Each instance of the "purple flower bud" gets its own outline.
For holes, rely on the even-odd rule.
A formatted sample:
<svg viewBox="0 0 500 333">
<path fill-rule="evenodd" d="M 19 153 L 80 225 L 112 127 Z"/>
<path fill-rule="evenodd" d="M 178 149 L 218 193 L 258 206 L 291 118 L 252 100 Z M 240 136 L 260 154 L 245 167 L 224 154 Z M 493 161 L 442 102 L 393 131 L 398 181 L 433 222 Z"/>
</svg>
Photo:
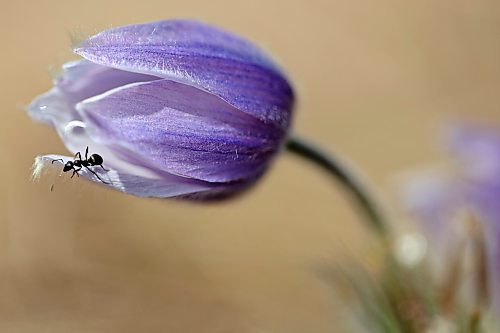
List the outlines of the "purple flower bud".
<svg viewBox="0 0 500 333">
<path fill-rule="evenodd" d="M 130 194 L 147 197 L 197 196 L 202 197 L 226 196 L 237 192 L 254 183 L 264 172 L 280 149 L 290 124 L 294 98 L 292 88 L 282 72 L 272 60 L 253 44 L 237 36 L 200 22 L 184 20 L 171 20 L 109 29 L 91 37 L 77 46 L 74 51 L 85 59 L 63 65 L 63 74 L 55 80 L 53 89 L 33 101 L 29 108 L 29 114 L 35 119 L 51 125 L 55 128 L 68 150 L 75 154 L 89 148 L 89 155 L 98 154 L 103 158 L 106 171 L 99 167 L 84 167 L 78 172 L 89 179 Z M 74 158 L 49 154 L 39 160 L 62 159 L 63 164 Z M 95 172 L 105 183 L 100 181 L 90 170 Z"/>
</svg>

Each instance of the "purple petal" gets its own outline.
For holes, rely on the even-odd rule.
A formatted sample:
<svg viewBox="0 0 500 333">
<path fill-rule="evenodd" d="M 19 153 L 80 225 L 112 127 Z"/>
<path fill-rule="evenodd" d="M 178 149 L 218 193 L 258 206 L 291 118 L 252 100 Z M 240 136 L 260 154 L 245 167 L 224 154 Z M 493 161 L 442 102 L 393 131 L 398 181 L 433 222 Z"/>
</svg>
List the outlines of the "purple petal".
<svg viewBox="0 0 500 333">
<path fill-rule="evenodd" d="M 55 127 L 58 131 L 62 130 L 67 123 L 71 121 L 80 118 L 73 106 L 65 97 L 59 88 L 55 87 L 48 92 L 37 97 L 29 106 L 27 110 L 32 119 Z"/>
<path fill-rule="evenodd" d="M 458 161 L 458 166 L 464 177 L 465 183 L 464 191 L 470 205 L 478 216 L 482 224 L 486 241 L 489 279 L 492 303 L 495 313 L 500 315 L 500 183 L 500 129 L 482 124 L 456 123 L 449 127 L 446 143 L 452 154 Z"/>
<path fill-rule="evenodd" d="M 85 60 L 70 62 L 63 65 L 63 74 L 53 82 L 57 86 L 70 102 L 75 103 L 110 90 L 130 83 L 139 82 L 145 82 L 159 79 L 158 77 L 126 71 L 119 70 L 112 68 L 95 64 Z"/>
<path fill-rule="evenodd" d="M 164 176 L 154 179 L 121 172 L 113 169 L 107 169 L 110 171 L 105 171 L 97 167 L 92 167 L 91 170 L 98 174 L 102 181 L 97 178 L 93 173 L 84 168 L 78 173 L 83 177 L 89 180 L 122 192 L 142 197 L 149 197 L 164 198 L 197 194 L 198 195 L 207 194 L 212 190 L 217 190 L 217 187 L 212 184 L 176 176 L 172 175 Z M 47 155 L 40 157 L 45 164 L 50 165 L 54 159 L 62 159 L 64 163 L 56 162 L 52 165 L 57 168 L 58 164 L 62 170 L 62 165 L 68 161 L 73 159 L 67 156 L 55 155 Z M 69 177 L 72 172 L 68 172 Z"/>
<path fill-rule="evenodd" d="M 62 75 L 54 80 L 55 87 L 48 92 L 36 98 L 28 108 L 28 112 L 33 119 L 54 126 L 60 133 L 69 122 L 81 119 L 74 107 L 77 102 L 102 93 L 125 84 L 136 82 L 144 82 L 158 79 L 158 77 L 124 71 L 98 65 L 85 60 L 64 63 Z"/>
<path fill-rule="evenodd" d="M 454 123 L 448 130 L 445 144 L 454 157 L 458 159 L 458 164 L 466 177 L 477 182 L 484 182 L 488 184 L 494 182 L 500 186 L 500 132 L 498 129 L 483 125 L 474 125 L 462 123 Z"/>
<path fill-rule="evenodd" d="M 252 178 L 264 170 L 272 156 L 276 153 L 283 135 L 282 131 L 236 109 L 216 96 L 188 85 L 168 80 L 128 85 L 80 103 L 78 108 L 87 125 L 87 129 L 93 141 L 102 142 L 113 149 L 119 156 L 124 149 L 133 153 L 128 156 L 121 155 L 122 159 L 130 160 L 129 156 L 136 156 L 136 160 L 130 162 L 151 164 L 159 169 L 182 176 L 213 182 L 228 182 Z"/>
<path fill-rule="evenodd" d="M 124 70 L 164 77 L 175 81 L 187 83 L 204 89 L 220 97 L 237 108 L 267 123 L 276 124 L 285 129 L 289 126 L 294 99 L 292 89 L 282 73 L 272 61 L 257 48 L 245 40 L 214 27 L 194 21 L 180 20 L 172 20 L 114 28 L 95 35 L 74 49 L 76 53 L 95 63 Z"/>
</svg>

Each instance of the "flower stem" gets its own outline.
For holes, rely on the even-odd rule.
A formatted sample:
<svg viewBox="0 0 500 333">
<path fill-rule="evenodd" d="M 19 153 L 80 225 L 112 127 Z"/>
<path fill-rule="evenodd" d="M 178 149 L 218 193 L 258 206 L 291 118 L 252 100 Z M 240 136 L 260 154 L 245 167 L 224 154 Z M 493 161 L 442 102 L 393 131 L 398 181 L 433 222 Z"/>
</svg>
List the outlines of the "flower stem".
<svg viewBox="0 0 500 333">
<path fill-rule="evenodd" d="M 324 152 L 301 138 L 295 137 L 290 137 L 286 143 L 286 147 L 288 151 L 301 157 L 306 159 L 320 167 L 326 171 L 340 183 L 352 196 L 366 216 L 366 220 L 371 228 L 384 240 L 387 241 L 390 233 L 388 224 L 377 206 L 374 199 L 370 197 L 366 187 L 362 185 L 358 177 L 356 177 L 350 169 L 337 158 Z"/>
</svg>

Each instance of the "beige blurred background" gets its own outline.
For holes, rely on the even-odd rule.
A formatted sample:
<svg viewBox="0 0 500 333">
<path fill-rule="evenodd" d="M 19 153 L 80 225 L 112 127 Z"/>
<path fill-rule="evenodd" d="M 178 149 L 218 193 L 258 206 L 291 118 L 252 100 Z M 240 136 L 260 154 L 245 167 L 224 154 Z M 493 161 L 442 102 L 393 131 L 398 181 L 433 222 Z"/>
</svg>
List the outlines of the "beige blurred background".
<svg viewBox="0 0 500 333">
<path fill-rule="evenodd" d="M 237 200 L 213 205 L 199 205 L 182 202 L 139 199 L 66 177 L 49 176 L 34 184 L 29 180 L 32 161 L 37 154 L 66 152 L 55 132 L 44 125 L 33 123 L 22 110 L 32 98 L 51 87 L 50 73 L 71 58 L 70 35 L 85 36 L 113 26 L 177 17 L 199 18 L 239 33 L 266 47 L 288 70 L 295 83 L 299 99 L 294 130 L 353 160 L 391 205 L 392 178 L 400 172 L 440 159 L 433 142 L 439 121 L 456 116 L 498 122 L 500 118 L 500 2 L 495 0 L 399 1 L 392 0 L 310 1 L 217 0 L 207 1 L 81 1 L 2 1 L 0 20 L 2 34 L 0 96 L 2 110 L 0 154 L 0 332 L 253 332 L 314 333 L 349 332 L 343 301 L 316 273 L 320 269 L 347 262 L 357 253 L 363 253 L 370 239 L 345 197 L 327 177 L 308 165 L 284 153 L 257 188 Z M 54 192 L 49 191 L 50 184 L 55 181 Z"/>
</svg>

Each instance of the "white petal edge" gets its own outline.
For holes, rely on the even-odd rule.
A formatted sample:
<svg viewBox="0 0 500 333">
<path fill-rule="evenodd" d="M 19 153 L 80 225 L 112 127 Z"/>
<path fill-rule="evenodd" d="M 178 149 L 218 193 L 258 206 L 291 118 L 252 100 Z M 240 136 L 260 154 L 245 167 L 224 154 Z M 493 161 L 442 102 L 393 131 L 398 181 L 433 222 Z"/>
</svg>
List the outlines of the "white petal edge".
<svg viewBox="0 0 500 333">
<path fill-rule="evenodd" d="M 209 191 L 216 187 L 207 183 L 175 176 L 173 175 L 165 175 L 164 177 L 157 179 L 148 178 L 122 172 L 112 169 L 107 169 L 110 171 L 105 171 L 98 167 L 92 167 L 92 170 L 98 175 L 101 180 L 96 177 L 92 172 L 84 168 L 78 173 L 81 177 L 109 188 L 140 197 L 144 197 L 167 198 Z M 59 155 L 44 155 L 36 158 L 34 167 L 34 171 L 40 173 L 44 167 L 61 167 L 68 161 L 74 160 L 71 157 Z M 68 177 L 71 177 L 71 172 L 68 172 Z M 34 174 L 34 178 L 40 176 Z M 60 160 L 54 163 L 54 160 Z"/>
</svg>

